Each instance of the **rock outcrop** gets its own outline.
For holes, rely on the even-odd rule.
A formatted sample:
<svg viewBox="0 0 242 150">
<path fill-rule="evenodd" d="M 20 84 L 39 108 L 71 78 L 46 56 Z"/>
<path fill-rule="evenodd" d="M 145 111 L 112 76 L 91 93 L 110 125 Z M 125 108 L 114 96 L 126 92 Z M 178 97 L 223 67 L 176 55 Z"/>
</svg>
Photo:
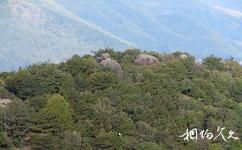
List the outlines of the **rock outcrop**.
<svg viewBox="0 0 242 150">
<path fill-rule="evenodd" d="M 189 57 L 185 54 L 180 54 L 179 57 L 184 60 L 185 59 Z"/>
<path fill-rule="evenodd" d="M 120 64 L 116 61 L 111 59 L 106 59 L 108 60 L 104 60 L 100 62 L 100 65 L 104 67 L 109 68 L 113 71 L 117 73 L 123 73 L 123 70 Z"/>
<path fill-rule="evenodd" d="M 6 107 L 8 104 L 12 102 L 12 100 L 8 99 L 0 99 L 0 107 Z"/>
<path fill-rule="evenodd" d="M 111 59 L 111 55 L 110 57 L 109 53 L 104 53 L 99 57 L 97 58 L 97 62 L 102 66 L 108 68 L 117 73 L 122 74 L 123 72 L 122 66 L 115 60 Z"/>
<path fill-rule="evenodd" d="M 137 57 L 134 62 L 137 64 L 142 65 L 150 65 L 156 63 L 160 62 L 159 61 L 157 58 L 151 55 L 145 54 L 141 54 L 138 56 Z"/>
<path fill-rule="evenodd" d="M 97 62 L 100 63 L 101 61 L 111 59 L 111 57 L 109 53 L 105 53 L 101 54 L 101 56 L 97 58 Z"/>
</svg>

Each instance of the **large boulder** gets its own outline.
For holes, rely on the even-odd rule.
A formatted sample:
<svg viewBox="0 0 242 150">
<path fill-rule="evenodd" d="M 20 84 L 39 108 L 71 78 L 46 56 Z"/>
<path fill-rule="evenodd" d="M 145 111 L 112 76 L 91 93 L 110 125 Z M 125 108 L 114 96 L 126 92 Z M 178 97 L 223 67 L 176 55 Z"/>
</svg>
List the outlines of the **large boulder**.
<svg viewBox="0 0 242 150">
<path fill-rule="evenodd" d="M 104 53 L 102 54 L 101 55 L 101 56 L 97 58 L 97 62 L 102 66 L 108 68 L 117 73 L 122 74 L 123 72 L 123 70 L 120 64 L 116 61 L 112 59 L 111 58 L 111 57 L 109 53 Z"/>
<path fill-rule="evenodd" d="M 122 74 L 123 72 L 123 70 L 121 66 L 117 61 L 110 59 L 105 59 L 107 60 L 102 60 L 100 63 L 101 66 L 108 68 L 117 73 Z"/>
<path fill-rule="evenodd" d="M 136 64 L 143 65 L 149 65 L 159 62 L 159 60 L 155 57 L 151 55 L 145 54 L 140 54 L 140 55 L 136 57 L 135 62 Z"/>
</svg>

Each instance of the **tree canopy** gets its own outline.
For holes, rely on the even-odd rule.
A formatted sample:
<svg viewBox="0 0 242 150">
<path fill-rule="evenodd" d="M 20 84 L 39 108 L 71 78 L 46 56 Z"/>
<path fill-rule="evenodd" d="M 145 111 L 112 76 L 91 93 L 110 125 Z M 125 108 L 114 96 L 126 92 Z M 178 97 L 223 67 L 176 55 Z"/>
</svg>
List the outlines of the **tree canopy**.
<svg viewBox="0 0 242 150">
<path fill-rule="evenodd" d="M 65 62 L 58 64 L 45 63 L 41 64 L 35 64 L 11 73 L 0 73 L 0 99 L 9 99 L 13 101 L 5 107 L 0 107 L 0 149 L 29 148 L 35 150 L 59 150 L 100 149 L 123 149 L 154 150 L 177 149 L 207 149 L 212 150 L 229 149 L 241 149 L 242 145 L 242 66 L 236 61 L 232 59 L 224 59 L 211 56 L 203 59 L 202 63 L 197 62 L 194 57 L 186 53 L 161 54 L 154 52 L 145 52 L 135 49 L 130 49 L 123 52 L 116 52 L 111 48 L 98 51 L 93 55 L 74 56 Z M 241 140 L 231 140 L 227 143 L 220 139 L 213 141 L 206 140 L 186 141 L 179 137 L 188 129 L 196 128 L 200 130 L 207 129 L 215 132 L 218 126 L 226 127 L 225 136 L 232 129 Z M 121 74 L 101 66 L 96 59 L 103 53 L 107 53 L 122 66 L 123 70 Z M 134 61 L 142 52 L 155 57 L 159 63 L 145 65 L 137 65 Z"/>
</svg>

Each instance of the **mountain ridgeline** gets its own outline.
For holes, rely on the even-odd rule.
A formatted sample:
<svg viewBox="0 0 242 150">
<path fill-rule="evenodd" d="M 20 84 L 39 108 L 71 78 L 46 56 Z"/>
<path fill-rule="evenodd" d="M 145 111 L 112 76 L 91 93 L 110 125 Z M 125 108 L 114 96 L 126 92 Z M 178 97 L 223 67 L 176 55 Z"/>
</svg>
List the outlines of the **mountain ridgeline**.
<svg viewBox="0 0 242 150">
<path fill-rule="evenodd" d="M 196 62 L 194 57 L 187 53 L 180 53 L 162 54 L 154 52 L 145 52 L 135 49 L 129 49 L 123 52 L 117 52 L 110 49 L 96 51 L 94 56 L 88 55 L 81 56 L 76 55 L 64 62 L 57 64 L 47 63 L 30 65 L 15 72 L 8 72 L 0 73 L 0 150 L 22 148 L 37 150 L 69 150 L 116 149 L 139 150 L 210 150 L 237 150 L 242 149 L 242 117 L 242 66 L 236 61 L 232 59 L 224 59 L 213 56 L 205 57 L 201 63 Z M 219 126 L 227 128 L 223 131 L 224 136 L 228 137 L 229 130 L 233 130 L 238 140 L 230 139 L 226 142 L 220 137 L 215 140 L 211 140 L 185 141 L 179 136 L 184 134 L 186 130 L 196 128 L 200 131 L 206 129 L 214 133 Z"/>
<path fill-rule="evenodd" d="M 0 71 L 5 71 L 16 70 L 21 67 L 35 63 L 48 61 L 53 62 L 59 62 L 65 60 L 75 54 L 83 55 L 99 48 L 112 47 L 118 50 L 122 50 L 128 48 L 136 48 L 148 50 L 156 50 L 160 52 L 185 51 L 199 58 L 203 58 L 212 54 L 222 58 L 234 57 L 237 59 L 242 59 L 242 31 L 241 27 L 242 23 L 242 3 L 237 0 L 172 0 L 155 0 L 149 1 L 131 0 L 82 0 L 1 0 L 0 5 Z"/>
</svg>

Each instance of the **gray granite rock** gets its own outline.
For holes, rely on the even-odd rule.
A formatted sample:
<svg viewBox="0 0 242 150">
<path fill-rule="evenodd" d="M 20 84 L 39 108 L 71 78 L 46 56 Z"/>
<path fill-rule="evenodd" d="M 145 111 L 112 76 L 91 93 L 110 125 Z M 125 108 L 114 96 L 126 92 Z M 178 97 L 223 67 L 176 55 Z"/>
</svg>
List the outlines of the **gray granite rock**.
<svg viewBox="0 0 242 150">
<path fill-rule="evenodd" d="M 134 62 L 137 64 L 142 65 L 149 65 L 159 62 L 159 60 L 155 57 L 151 55 L 145 54 L 141 54 L 138 56 L 137 57 Z"/>
</svg>

